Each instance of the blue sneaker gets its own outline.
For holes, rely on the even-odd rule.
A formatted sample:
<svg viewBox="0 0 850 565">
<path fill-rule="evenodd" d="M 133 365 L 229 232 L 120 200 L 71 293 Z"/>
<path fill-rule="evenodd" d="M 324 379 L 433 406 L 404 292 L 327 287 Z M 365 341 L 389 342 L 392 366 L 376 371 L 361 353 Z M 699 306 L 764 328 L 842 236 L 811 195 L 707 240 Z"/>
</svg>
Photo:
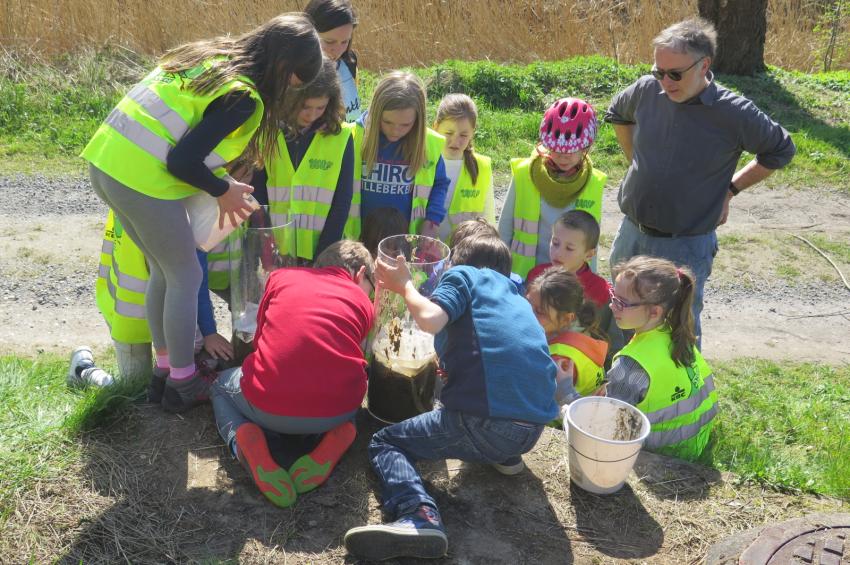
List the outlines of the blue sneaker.
<svg viewBox="0 0 850 565">
<path fill-rule="evenodd" d="M 348 553 L 359 558 L 372 561 L 379 561 L 398 557 L 435 558 L 443 557 L 447 553 L 448 541 L 438 511 L 431 506 L 422 505 L 414 512 L 403 516 L 389 524 L 372 525 L 353 528 L 347 531 L 343 540 Z"/>
</svg>

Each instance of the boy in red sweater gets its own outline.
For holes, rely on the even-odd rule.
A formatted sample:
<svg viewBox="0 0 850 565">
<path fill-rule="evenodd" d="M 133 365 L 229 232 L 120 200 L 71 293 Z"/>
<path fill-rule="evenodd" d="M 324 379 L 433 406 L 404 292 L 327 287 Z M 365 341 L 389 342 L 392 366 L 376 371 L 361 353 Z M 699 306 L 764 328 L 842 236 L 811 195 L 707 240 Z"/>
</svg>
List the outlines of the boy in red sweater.
<svg viewBox="0 0 850 565">
<path fill-rule="evenodd" d="M 306 493 L 323 483 L 355 438 L 356 432 L 353 421 L 366 391 L 365 361 L 361 347 L 373 323 L 373 307 L 368 295 L 374 289 L 372 256 L 360 242 L 340 241 L 330 246 L 318 256 L 312 268 L 291 268 L 275 270 L 270 276 L 258 312 L 254 348 L 240 367 L 221 372 L 212 389 L 212 403 L 219 432 L 233 453 L 248 470 L 261 492 L 276 506 L 287 507 L 294 503 L 298 494 Z M 324 434 L 318 446 L 310 453 L 301 457 L 287 470 L 279 466 L 271 456 L 263 429 L 290 435 Z"/>
</svg>

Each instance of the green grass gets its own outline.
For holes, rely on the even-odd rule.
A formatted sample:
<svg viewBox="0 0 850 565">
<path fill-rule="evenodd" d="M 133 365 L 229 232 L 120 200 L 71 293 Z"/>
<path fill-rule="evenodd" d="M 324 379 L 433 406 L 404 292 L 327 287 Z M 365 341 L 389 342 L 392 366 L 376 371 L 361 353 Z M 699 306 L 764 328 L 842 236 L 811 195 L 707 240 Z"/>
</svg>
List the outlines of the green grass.
<svg viewBox="0 0 850 565">
<path fill-rule="evenodd" d="M 14 501 L 16 494 L 32 486 L 35 480 L 58 477 L 81 457 L 81 445 L 77 440 L 80 434 L 97 427 L 116 415 L 141 393 L 143 384 L 136 382 L 105 390 L 74 390 L 66 387 L 67 360 L 51 355 L 40 355 L 36 360 L 15 356 L 0 356 L 0 428 L 0 522 L 14 510 Z M 108 361 L 103 366 L 108 370 L 115 369 Z"/>
<path fill-rule="evenodd" d="M 0 58 L 0 151 L 5 173 L 82 174 L 85 166 L 76 157 L 95 129 L 126 90 L 153 65 L 153 61 L 127 51 L 81 52 L 50 63 L 24 63 L 7 54 Z M 609 58 L 593 56 L 531 65 L 504 65 L 487 61 L 475 62 L 450 61 L 429 67 L 412 69 L 429 84 L 429 121 L 441 96 L 449 92 L 466 92 L 476 99 L 480 108 L 480 125 L 475 143 L 479 151 L 494 158 L 497 179 L 507 178 L 509 158 L 527 156 L 535 143 L 541 113 L 553 99 L 567 95 L 583 97 L 593 103 L 601 115 L 615 94 L 649 69 L 648 65 L 622 65 Z M 819 185 L 850 189 L 850 71 L 807 74 L 770 67 L 766 73 L 753 77 L 718 76 L 718 81 L 750 98 L 764 111 L 790 131 L 799 151 L 790 165 L 769 179 L 768 183 L 807 187 Z M 591 154 L 598 168 L 607 172 L 614 182 L 622 176 L 627 165 L 617 144 L 612 127 L 604 124 Z M 366 106 L 379 77 L 363 69 L 359 74 L 361 94 Z M 742 163 L 752 157 L 744 154 Z"/>
<path fill-rule="evenodd" d="M 701 459 L 704 464 L 734 472 L 743 480 L 755 481 L 782 491 L 819 493 L 850 500 L 850 366 L 832 367 L 815 364 L 781 364 L 760 360 L 739 360 L 734 362 L 713 364 L 720 403 L 720 409 L 712 441 Z"/>
</svg>

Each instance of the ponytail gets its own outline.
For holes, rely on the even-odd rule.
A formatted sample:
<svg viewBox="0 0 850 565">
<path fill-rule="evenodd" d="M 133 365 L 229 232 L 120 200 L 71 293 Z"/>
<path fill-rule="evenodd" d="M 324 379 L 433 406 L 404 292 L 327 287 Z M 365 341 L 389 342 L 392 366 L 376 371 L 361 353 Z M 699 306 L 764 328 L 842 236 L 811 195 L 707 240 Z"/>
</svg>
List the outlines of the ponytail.
<svg viewBox="0 0 850 565">
<path fill-rule="evenodd" d="M 672 358 L 678 366 L 690 366 L 694 361 L 694 347 L 696 340 L 694 329 L 694 320 L 692 312 L 692 305 L 694 297 L 695 283 L 693 275 L 689 269 L 676 268 L 676 275 L 678 279 L 678 288 L 673 297 L 673 305 L 667 312 L 665 320 L 671 329 L 671 337 L 673 344 Z"/>
<path fill-rule="evenodd" d="M 664 322 L 670 328 L 672 344 L 671 358 L 677 366 L 690 366 L 695 360 L 694 351 L 696 340 L 692 310 L 695 290 L 695 277 L 689 268 L 678 268 L 670 261 L 658 258 L 645 256 L 635 256 L 626 262 L 616 265 L 612 272 L 615 280 L 625 279 L 631 286 L 635 293 L 645 304 L 658 305 L 664 310 Z"/>
<path fill-rule="evenodd" d="M 596 307 L 591 303 L 585 300 L 584 291 L 575 274 L 569 272 L 561 266 L 551 266 L 531 282 L 529 290 L 537 292 L 544 307 L 553 309 L 559 314 L 567 313 L 575 314 L 578 321 L 588 334 L 597 339 L 607 339 L 600 329 Z"/>
<path fill-rule="evenodd" d="M 472 147 L 472 142 L 471 140 L 463 155 L 464 165 L 470 175 L 473 185 L 476 184 L 478 178 L 479 172 L 477 160 L 475 159 Z"/>
</svg>

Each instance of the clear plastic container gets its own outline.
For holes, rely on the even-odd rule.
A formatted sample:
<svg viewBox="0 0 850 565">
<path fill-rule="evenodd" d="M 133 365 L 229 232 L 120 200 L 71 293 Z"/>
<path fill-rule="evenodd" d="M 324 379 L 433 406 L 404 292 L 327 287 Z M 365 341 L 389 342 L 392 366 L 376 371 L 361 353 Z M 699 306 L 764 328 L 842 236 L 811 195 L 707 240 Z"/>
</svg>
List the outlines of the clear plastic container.
<svg viewBox="0 0 850 565">
<path fill-rule="evenodd" d="M 266 282 L 271 272 L 279 268 L 297 266 L 295 222 L 276 214 L 272 217 L 267 206 L 261 206 L 229 237 L 230 275 L 231 286 L 230 307 L 232 316 L 233 338 L 236 361 L 240 362 L 251 350 L 257 323 L 257 314 L 260 301 L 265 291 Z"/>
<path fill-rule="evenodd" d="M 376 312 L 376 329 L 371 344 L 372 358 L 370 364 L 367 400 L 369 413 L 382 422 L 394 423 L 432 410 L 437 364 L 432 335 L 422 331 L 413 319 L 402 297 L 378 285 L 375 296 Z M 448 266 L 449 248 L 440 240 L 418 235 L 399 235 L 386 238 L 379 243 L 379 258 L 393 265 L 399 255 L 403 255 L 411 272 L 414 284 L 421 294 L 429 296 L 436 286 L 440 276 Z"/>
</svg>

